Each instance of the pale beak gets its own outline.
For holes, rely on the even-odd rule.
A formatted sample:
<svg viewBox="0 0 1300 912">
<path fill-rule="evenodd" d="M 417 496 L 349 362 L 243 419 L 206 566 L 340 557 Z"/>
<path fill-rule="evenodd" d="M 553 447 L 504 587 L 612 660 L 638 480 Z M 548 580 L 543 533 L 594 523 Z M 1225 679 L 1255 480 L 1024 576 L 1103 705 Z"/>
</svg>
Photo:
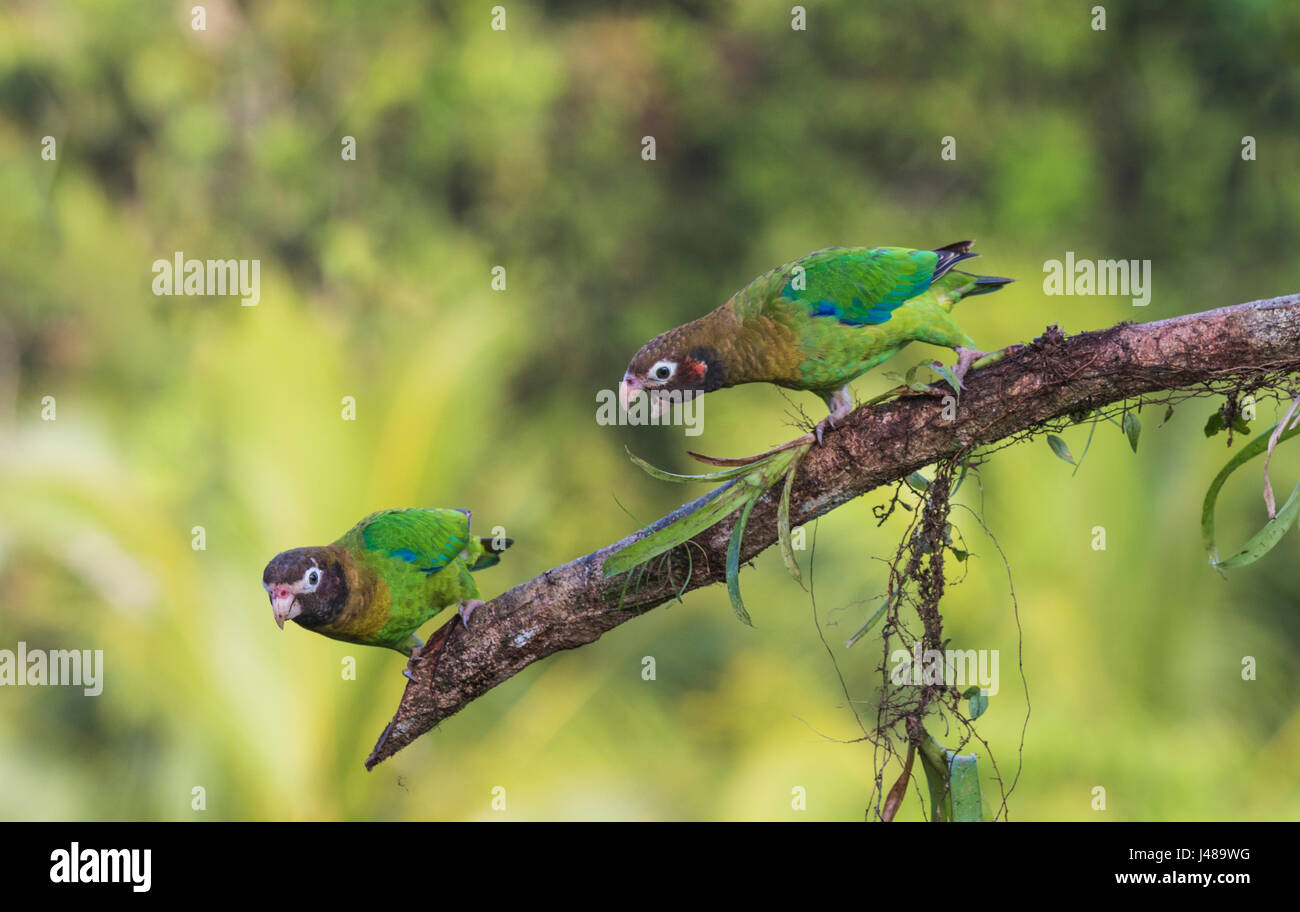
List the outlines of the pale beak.
<svg viewBox="0 0 1300 912">
<path fill-rule="evenodd" d="M 620 406 L 623 411 L 628 411 L 631 400 L 634 396 L 643 390 L 640 380 L 634 375 L 627 372 L 619 386 L 619 398 Z"/>
<path fill-rule="evenodd" d="M 295 618 L 301 614 L 301 607 L 297 601 L 295 592 L 288 586 L 281 585 L 267 588 L 270 597 L 276 622 L 279 628 L 283 629 L 285 621 Z"/>
</svg>

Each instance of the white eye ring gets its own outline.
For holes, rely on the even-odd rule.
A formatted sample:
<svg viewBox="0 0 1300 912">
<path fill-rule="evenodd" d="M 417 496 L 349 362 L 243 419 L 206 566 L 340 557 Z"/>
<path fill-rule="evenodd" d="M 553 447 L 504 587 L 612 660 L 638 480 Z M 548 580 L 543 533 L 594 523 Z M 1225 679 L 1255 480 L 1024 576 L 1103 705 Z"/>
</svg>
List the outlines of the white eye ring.
<svg viewBox="0 0 1300 912">
<path fill-rule="evenodd" d="M 672 379 L 676 372 L 677 368 L 676 362 L 664 360 L 655 363 L 651 368 L 647 375 L 650 380 L 658 382 L 666 382 Z"/>
<path fill-rule="evenodd" d="M 320 583 L 322 574 L 319 568 L 313 567 L 307 570 L 303 578 L 304 591 L 310 592 L 316 590 Z"/>
</svg>

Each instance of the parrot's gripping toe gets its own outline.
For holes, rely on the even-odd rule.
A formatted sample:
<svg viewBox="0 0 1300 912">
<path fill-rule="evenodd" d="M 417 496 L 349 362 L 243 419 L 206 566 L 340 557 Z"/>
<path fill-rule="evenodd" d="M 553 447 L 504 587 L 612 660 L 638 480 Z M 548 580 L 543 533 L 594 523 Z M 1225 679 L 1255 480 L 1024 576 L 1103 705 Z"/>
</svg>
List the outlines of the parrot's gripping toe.
<svg viewBox="0 0 1300 912">
<path fill-rule="evenodd" d="M 416 637 L 413 634 L 410 639 L 413 644 L 410 649 L 408 656 L 409 656 L 407 665 L 401 670 L 404 677 L 411 681 L 415 681 L 414 677 L 411 673 L 410 669 L 419 657 L 427 644 L 422 642 Z"/>
<path fill-rule="evenodd" d="M 463 624 L 468 629 L 470 619 L 474 611 L 485 604 L 482 600 L 475 599 L 467 601 L 461 603 L 458 610 Z"/>
<path fill-rule="evenodd" d="M 815 425 L 813 432 L 818 446 L 822 445 L 824 433 L 827 428 L 834 428 L 840 420 L 847 417 L 853 410 L 853 402 L 850 389 L 845 385 L 826 399 L 830 414 Z"/>
<path fill-rule="evenodd" d="M 835 424 L 834 415 L 825 418 L 818 422 L 814 428 L 814 434 L 816 441 L 820 447 L 823 443 L 824 430 L 828 427 L 834 427 Z"/>
<path fill-rule="evenodd" d="M 958 360 L 952 369 L 952 374 L 956 379 L 958 388 L 952 392 L 959 392 L 965 388 L 964 377 L 973 364 L 979 360 L 987 357 L 986 353 L 978 350 L 964 347 L 959 347 L 954 350 L 958 356 Z"/>
</svg>

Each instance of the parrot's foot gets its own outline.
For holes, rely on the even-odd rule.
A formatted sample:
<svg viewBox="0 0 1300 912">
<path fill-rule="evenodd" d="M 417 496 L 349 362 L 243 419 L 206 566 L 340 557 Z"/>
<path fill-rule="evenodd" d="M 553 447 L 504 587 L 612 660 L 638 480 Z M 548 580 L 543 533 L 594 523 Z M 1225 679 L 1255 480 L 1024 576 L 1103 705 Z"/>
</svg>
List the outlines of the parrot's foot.
<svg viewBox="0 0 1300 912">
<path fill-rule="evenodd" d="M 466 601 L 461 603 L 458 609 L 463 625 L 468 628 L 470 618 L 475 610 L 485 605 L 484 601 L 476 599 Z"/>
<path fill-rule="evenodd" d="M 986 357 L 986 353 L 975 349 L 958 346 L 954 350 L 958 356 L 958 362 L 952 368 L 952 374 L 956 381 L 957 385 L 953 392 L 959 392 L 965 388 L 964 377 L 973 364 L 978 360 Z M 934 362 L 938 367 L 941 362 Z"/>
<path fill-rule="evenodd" d="M 958 363 L 952 367 L 952 372 L 957 380 L 959 389 L 965 389 L 964 378 L 970 369 L 977 369 L 991 366 L 1001 361 L 1009 355 L 1024 347 L 1022 344 L 1014 344 L 1002 349 L 991 353 L 987 353 L 964 347 L 957 347 L 953 350 L 958 354 Z M 946 395 L 947 391 L 940 387 L 931 387 L 931 391 L 938 395 Z M 940 366 L 942 362 L 935 362 L 936 366 Z"/>
<path fill-rule="evenodd" d="M 831 414 L 816 424 L 812 435 L 819 446 L 823 445 L 823 439 L 824 433 L 827 428 L 834 428 L 839 419 L 835 414 Z"/>
<path fill-rule="evenodd" d="M 844 386 L 827 399 L 827 405 L 830 410 L 830 414 L 816 425 L 813 432 L 818 446 L 822 445 L 824 432 L 827 427 L 833 428 L 838 422 L 849 415 L 853 409 L 853 405 L 849 388 Z"/>
<path fill-rule="evenodd" d="M 408 665 L 402 669 L 403 676 L 412 681 L 415 680 L 409 669 L 419 657 L 426 644 L 422 642 L 412 633 L 410 640 L 412 644 L 408 653 Z"/>
</svg>

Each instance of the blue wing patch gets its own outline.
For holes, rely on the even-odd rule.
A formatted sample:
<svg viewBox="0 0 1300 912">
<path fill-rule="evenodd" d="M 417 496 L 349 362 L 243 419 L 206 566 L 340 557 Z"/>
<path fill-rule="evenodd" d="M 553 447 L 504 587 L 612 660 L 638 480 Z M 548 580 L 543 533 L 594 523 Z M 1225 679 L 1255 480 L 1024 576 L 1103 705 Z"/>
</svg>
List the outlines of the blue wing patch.
<svg viewBox="0 0 1300 912">
<path fill-rule="evenodd" d="M 407 563 L 424 564 L 416 568 L 425 573 L 437 572 L 456 560 L 468 542 L 469 512 L 460 510 L 411 510 L 382 511 L 363 521 L 363 539 L 366 547 Z"/>
<path fill-rule="evenodd" d="M 792 270 L 779 295 L 785 299 L 805 303 L 813 317 L 834 317 L 843 325 L 858 326 L 884 323 L 890 319 L 894 310 L 912 298 L 926 291 L 934 280 L 939 256 L 933 251 L 892 248 L 855 249 L 837 248 L 810 254 L 791 265 L 802 268 L 803 289 L 794 288 L 796 273 Z"/>
</svg>

